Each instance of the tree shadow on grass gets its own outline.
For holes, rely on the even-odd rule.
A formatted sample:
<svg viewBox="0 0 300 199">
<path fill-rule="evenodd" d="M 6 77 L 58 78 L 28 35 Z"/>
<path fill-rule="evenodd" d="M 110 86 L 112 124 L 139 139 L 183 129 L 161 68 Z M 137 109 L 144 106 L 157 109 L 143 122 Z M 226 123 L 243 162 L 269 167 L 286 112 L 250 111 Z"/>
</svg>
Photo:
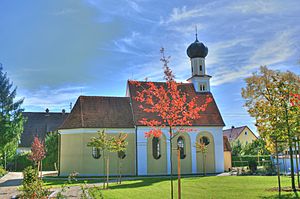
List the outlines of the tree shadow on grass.
<svg viewBox="0 0 300 199">
<path fill-rule="evenodd" d="M 157 183 L 165 181 L 170 181 L 170 179 L 166 178 L 150 178 L 146 179 L 132 180 L 133 181 L 138 181 L 132 184 L 130 180 L 128 180 L 124 181 L 124 184 L 112 185 L 108 188 L 111 189 L 123 189 L 134 188 L 150 186 L 154 184 L 155 183 Z"/>
</svg>

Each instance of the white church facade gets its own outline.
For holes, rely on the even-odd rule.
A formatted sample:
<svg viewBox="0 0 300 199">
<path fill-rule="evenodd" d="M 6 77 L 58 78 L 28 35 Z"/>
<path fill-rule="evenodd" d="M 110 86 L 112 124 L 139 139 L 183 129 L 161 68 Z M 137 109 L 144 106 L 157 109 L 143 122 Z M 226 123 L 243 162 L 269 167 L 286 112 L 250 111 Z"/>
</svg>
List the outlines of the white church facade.
<svg viewBox="0 0 300 199">
<path fill-rule="evenodd" d="M 126 97 L 84 96 L 80 96 L 77 100 L 71 112 L 59 129 L 59 174 L 63 176 L 75 171 L 84 176 L 93 176 L 104 175 L 103 156 L 93 157 L 92 152 L 92 148 L 87 146 L 91 137 L 97 136 L 97 132 L 103 130 L 110 136 L 116 136 L 120 133 L 124 133 L 128 134 L 127 140 L 128 144 L 126 148 L 125 157 L 121 158 L 115 153 L 110 153 L 110 175 L 118 175 L 118 164 L 122 161 L 122 174 L 129 176 L 166 175 L 171 173 L 171 158 L 173 163 L 173 173 L 177 173 L 177 155 L 175 151 L 170 159 L 170 142 L 168 139 L 168 128 L 162 129 L 163 135 L 159 138 L 150 137 L 150 138 L 145 137 L 145 132 L 149 131 L 151 127 L 143 126 L 140 122 L 141 119 L 151 117 L 150 115 L 139 108 L 139 103 L 134 99 L 141 87 L 131 81 L 127 81 Z M 192 130 L 187 132 L 178 134 L 172 141 L 172 145 L 182 149 L 180 154 L 182 174 L 199 174 L 203 173 L 203 160 L 206 167 L 206 173 L 219 173 L 224 171 L 224 158 L 223 135 L 222 131 L 224 126 L 223 120 L 210 89 L 210 76 L 206 74 L 205 58 L 208 54 L 208 50 L 206 46 L 196 38 L 196 41 L 191 44 L 187 50 L 187 54 L 190 58 L 191 62 L 191 76 L 186 83 L 180 84 L 180 90 L 187 93 L 191 97 L 197 97 L 197 102 L 199 105 L 204 102 L 208 94 L 213 100 L 201 115 L 200 119 L 193 121 Z M 202 155 L 197 151 L 195 146 L 200 140 L 207 145 L 207 150 L 205 162 Z M 160 85 L 166 84 L 163 82 L 154 82 L 155 84 Z M 148 82 L 140 82 L 140 86 Z"/>
</svg>

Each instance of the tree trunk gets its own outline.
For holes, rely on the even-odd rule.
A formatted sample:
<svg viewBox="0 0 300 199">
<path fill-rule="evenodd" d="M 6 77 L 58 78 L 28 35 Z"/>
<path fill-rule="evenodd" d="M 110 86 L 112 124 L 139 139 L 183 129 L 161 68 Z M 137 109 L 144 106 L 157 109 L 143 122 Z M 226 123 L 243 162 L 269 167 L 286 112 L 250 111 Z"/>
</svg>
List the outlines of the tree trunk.
<svg viewBox="0 0 300 199">
<path fill-rule="evenodd" d="M 173 168 L 172 153 L 173 155 L 172 150 L 172 129 L 170 126 L 169 137 L 170 135 L 169 141 L 170 139 L 170 184 L 171 188 L 170 186 L 171 190 L 170 190 L 171 192 L 171 199 L 173 199 Z"/>
<path fill-rule="evenodd" d="M 41 180 L 43 176 L 42 175 L 42 159 L 40 162 L 40 174 Z"/>
<path fill-rule="evenodd" d="M 276 151 L 277 166 L 277 173 L 278 181 L 278 185 L 279 199 L 281 196 L 281 190 L 280 175 L 279 161 L 278 158 L 278 144 L 276 139 L 275 143 Z"/>
<path fill-rule="evenodd" d="M 181 172 L 180 157 L 180 150 L 178 146 L 177 153 L 177 157 L 178 165 L 177 169 L 178 177 L 178 199 L 181 199 L 181 178 L 180 180 L 181 176 L 181 174 L 180 170 Z"/>
<path fill-rule="evenodd" d="M 206 176 L 205 163 L 205 153 L 203 153 L 203 175 Z"/>
<path fill-rule="evenodd" d="M 109 155 L 107 158 L 107 177 L 106 181 L 107 181 L 106 189 L 110 188 L 109 187 Z"/>
<path fill-rule="evenodd" d="M 102 154 L 103 152 L 103 176 L 102 174 L 103 180 L 103 189 L 105 189 L 105 174 L 106 160 L 104 150 L 103 150 Z"/>
<path fill-rule="evenodd" d="M 298 163 L 297 150 L 297 140 L 295 140 L 294 145 L 295 150 L 296 166 L 297 180 L 298 188 L 299 186 L 299 173 L 298 169 L 299 167 Z"/>
<path fill-rule="evenodd" d="M 39 177 L 40 172 L 39 174 L 40 168 L 40 162 L 38 160 L 37 165 L 38 179 L 40 176 Z"/>
</svg>

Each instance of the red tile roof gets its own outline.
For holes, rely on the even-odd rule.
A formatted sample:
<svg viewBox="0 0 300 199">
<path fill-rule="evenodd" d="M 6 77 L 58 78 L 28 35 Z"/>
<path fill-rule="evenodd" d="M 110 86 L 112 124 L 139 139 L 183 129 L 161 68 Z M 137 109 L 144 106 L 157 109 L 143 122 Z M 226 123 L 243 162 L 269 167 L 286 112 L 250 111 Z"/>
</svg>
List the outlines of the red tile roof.
<svg viewBox="0 0 300 199">
<path fill-rule="evenodd" d="M 130 105 L 130 99 L 127 97 L 113 97 L 91 96 L 80 96 L 77 100 L 71 112 L 65 121 L 59 129 L 84 128 L 133 128 L 134 126 L 132 112 Z"/>
<path fill-rule="evenodd" d="M 133 82 L 128 80 L 128 84 L 129 92 L 132 102 L 132 107 L 134 115 L 134 117 L 136 125 L 143 125 L 139 122 L 144 118 L 159 119 L 154 113 L 148 113 L 139 108 L 140 103 L 133 99 L 137 96 L 137 91 L 141 91 L 143 88 L 147 88 L 147 82 L 138 82 L 142 85 L 139 86 Z M 193 121 L 193 125 L 196 126 L 224 126 L 224 123 L 218 108 L 214 100 L 210 103 L 205 111 L 200 113 L 201 117 L 198 119 Z M 197 103 L 198 103 L 200 107 L 205 101 L 207 95 L 208 95 L 213 98 L 213 96 L 210 92 L 202 93 L 198 93 L 196 92 L 192 83 L 180 83 L 178 87 L 181 91 L 182 92 L 187 93 L 190 98 L 198 97 Z M 153 82 L 158 86 L 166 86 L 166 82 Z"/>
<path fill-rule="evenodd" d="M 230 142 L 235 140 L 242 132 L 247 126 L 242 126 L 240 127 L 231 127 L 233 128 L 223 130 L 223 135 L 227 137 L 228 138 Z"/>
</svg>

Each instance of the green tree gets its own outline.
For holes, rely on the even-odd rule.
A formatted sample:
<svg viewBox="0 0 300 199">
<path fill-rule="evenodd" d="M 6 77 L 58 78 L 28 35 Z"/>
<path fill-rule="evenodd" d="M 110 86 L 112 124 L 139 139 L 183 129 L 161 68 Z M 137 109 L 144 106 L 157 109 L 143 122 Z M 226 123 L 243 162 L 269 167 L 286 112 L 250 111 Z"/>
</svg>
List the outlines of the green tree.
<svg viewBox="0 0 300 199">
<path fill-rule="evenodd" d="M 242 149 L 241 153 L 244 155 L 270 155 L 270 151 L 266 149 L 266 142 L 261 138 L 259 138 L 250 143 L 245 145 Z"/>
<path fill-rule="evenodd" d="M 43 161 L 43 170 L 57 170 L 58 156 L 58 133 L 57 131 L 55 132 L 49 132 L 46 136 L 45 141 L 46 153 L 46 157 Z"/>
<path fill-rule="evenodd" d="M 246 88 L 242 88 L 242 97 L 247 100 L 245 104 L 251 116 L 256 118 L 256 126 L 261 137 L 265 139 L 267 143 L 267 147 L 270 151 L 274 151 L 275 141 L 279 140 L 288 144 L 290 154 L 291 166 L 291 180 L 292 188 L 295 192 L 294 172 L 293 151 L 292 149 L 294 137 L 298 134 L 297 130 L 299 130 L 299 123 L 297 123 L 299 116 L 299 112 L 295 111 L 295 107 L 291 106 L 290 99 L 292 93 L 299 93 L 299 89 L 300 85 L 299 80 L 299 76 L 289 71 L 284 72 L 269 70 L 266 66 L 261 67 L 259 72 L 255 73 L 250 77 L 246 79 Z"/>
<path fill-rule="evenodd" d="M 240 141 L 238 140 L 231 143 L 232 152 L 232 156 L 237 156 L 241 155 L 243 148 L 243 147 Z"/>
<path fill-rule="evenodd" d="M 23 131 L 23 118 L 22 114 L 23 108 L 22 110 L 21 106 L 23 102 L 23 99 L 15 100 L 17 88 L 12 84 L 7 76 L 7 74 L 2 71 L 3 69 L 0 63 L 0 155 L 6 160 L 6 156 L 10 157 L 14 155 L 18 146 L 18 143 L 20 139 L 21 134 Z M 6 162 L 4 162 L 4 166 L 6 169 Z"/>
</svg>

